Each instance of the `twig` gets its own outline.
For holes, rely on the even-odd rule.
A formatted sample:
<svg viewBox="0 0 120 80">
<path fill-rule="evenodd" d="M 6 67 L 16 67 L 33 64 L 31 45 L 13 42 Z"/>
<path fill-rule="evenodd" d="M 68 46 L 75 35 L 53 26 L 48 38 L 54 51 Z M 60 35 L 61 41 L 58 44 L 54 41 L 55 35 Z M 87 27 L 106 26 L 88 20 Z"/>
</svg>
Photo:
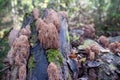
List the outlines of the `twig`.
<svg viewBox="0 0 120 80">
<path fill-rule="evenodd" d="M 9 66 L 5 67 L 5 68 L 0 70 L 0 72 L 3 72 L 11 67 L 12 66 Z"/>
<path fill-rule="evenodd" d="M 4 39 L 4 38 L 8 36 L 10 32 L 13 28 L 14 27 L 10 28 L 10 29 L 3 37 L 0 41 L 1 43 Z"/>
</svg>

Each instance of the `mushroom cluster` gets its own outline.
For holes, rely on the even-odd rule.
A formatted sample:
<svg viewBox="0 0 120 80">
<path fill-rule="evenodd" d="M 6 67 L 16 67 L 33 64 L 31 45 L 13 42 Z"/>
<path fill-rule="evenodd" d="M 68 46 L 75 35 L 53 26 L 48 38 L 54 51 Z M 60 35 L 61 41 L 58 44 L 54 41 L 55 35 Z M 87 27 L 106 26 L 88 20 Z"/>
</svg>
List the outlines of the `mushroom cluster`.
<svg viewBox="0 0 120 80">
<path fill-rule="evenodd" d="M 86 38 L 93 38 L 91 39 L 95 38 L 95 31 L 94 24 L 88 24 L 90 25 L 85 25 L 85 27 L 83 29 L 84 33 L 83 36 Z"/>
<path fill-rule="evenodd" d="M 51 62 L 48 67 L 47 72 L 48 72 L 49 80 L 60 80 L 59 77 L 59 71 L 56 65 L 52 62 Z"/>
<path fill-rule="evenodd" d="M 15 41 L 14 39 L 12 46 L 11 44 L 11 48 L 9 52 L 8 53 L 7 57 L 10 65 L 18 66 L 17 72 L 18 71 L 16 78 L 16 80 L 26 80 L 26 70 L 27 62 L 29 55 L 29 47 L 30 49 L 29 40 L 28 40 L 30 36 L 31 31 L 30 33 L 30 30 L 29 25 L 27 25 L 26 28 L 21 29 L 19 33 L 19 36 L 15 38 Z"/>
<path fill-rule="evenodd" d="M 57 12 L 51 9 L 49 9 L 47 13 L 47 15 L 44 19 L 44 20 L 47 24 L 52 23 L 54 24 L 58 32 L 60 31 L 60 20 L 59 16 Z"/>
<path fill-rule="evenodd" d="M 30 25 L 25 26 L 27 27 L 21 29 L 19 33 L 19 35 L 24 35 L 28 37 L 30 37 L 31 32 L 30 29 Z"/>
<path fill-rule="evenodd" d="M 96 56 L 100 53 L 100 50 L 98 46 L 96 45 L 92 45 L 87 47 L 86 46 L 85 51 L 88 55 L 89 53 L 90 60 L 94 60 Z"/>
<path fill-rule="evenodd" d="M 60 27 L 60 25 L 58 25 L 60 22 L 59 20 L 59 16 L 57 14 L 54 10 L 49 10 L 48 14 L 44 19 L 43 21 L 41 18 L 39 18 L 37 19 L 36 24 L 36 28 L 38 32 L 38 38 L 40 42 L 41 43 L 43 48 L 46 49 L 51 49 L 49 48 L 56 49 L 56 51 L 59 47 L 59 39 L 58 30 L 58 26 Z"/>
<path fill-rule="evenodd" d="M 13 75 L 12 74 L 14 74 L 14 77 L 15 80 L 26 80 L 27 72 L 27 63 L 29 55 L 30 48 L 29 39 L 31 34 L 30 25 L 27 25 L 27 26 L 23 28 L 18 31 L 17 31 L 13 29 L 10 33 L 9 40 L 9 44 L 11 48 L 9 52 L 8 53 L 7 58 L 9 62 L 9 63 L 12 67 L 12 70 L 16 69 L 16 73 L 13 72 L 15 71 L 11 71 L 11 75 L 12 75 L 11 77 L 13 77 Z M 59 15 L 60 13 L 62 17 L 63 17 L 67 19 L 68 19 L 68 17 L 67 13 L 63 11 L 58 14 L 57 12 L 51 9 L 47 10 L 48 11 L 46 17 L 45 15 L 44 19 L 39 18 L 40 14 L 39 15 L 39 10 L 36 8 L 34 8 L 32 12 L 33 18 L 34 16 L 34 20 L 36 23 L 36 27 L 38 40 L 40 41 L 40 44 L 45 50 L 52 49 L 58 50 L 60 46 L 59 38 L 60 24 L 60 19 Z M 47 71 L 48 71 L 49 80 L 59 80 L 60 76 L 59 78 L 59 70 L 56 65 L 55 63 L 51 62 L 48 67 Z"/>
<path fill-rule="evenodd" d="M 106 48 L 107 46 L 108 48 L 109 42 L 108 38 L 102 35 L 102 36 L 99 37 L 98 41 L 102 46 Z"/>
<path fill-rule="evenodd" d="M 109 44 L 109 48 L 112 52 L 116 54 L 119 53 L 120 53 L 120 42 L 114 42 Z"/>
</svg>

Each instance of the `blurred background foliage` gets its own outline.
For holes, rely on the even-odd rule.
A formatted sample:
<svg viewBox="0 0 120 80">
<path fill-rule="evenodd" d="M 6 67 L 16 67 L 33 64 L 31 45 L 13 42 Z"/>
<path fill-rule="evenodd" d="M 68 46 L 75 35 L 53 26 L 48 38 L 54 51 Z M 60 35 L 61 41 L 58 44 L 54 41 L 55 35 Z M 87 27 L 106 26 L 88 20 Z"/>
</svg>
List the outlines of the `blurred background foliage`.
<svg viewBox="0 0 120 80">
<path fill-rule="evenodd" d="M 120 0 L 0 0 L 0 61 L 3 57 L 4 56 L 5 58 L 5 53 L 6 55 L 9 49 L 7 38 L 6 34 L 9 32 L 10 28 L 15 27 L 16 27 L 20 28 L 22 24 L 24 14 L 32 11 L 33 8 L 36 7 L 42 12 L 43 9 L 46 8 L 51 8 L 57 11 L 61 11 L 63 10 L 67 12 L 68 12 L 69 18 L 69 28 L 78 28 L 85 27 L 83 26 L 90 23 L 94 23 L 95 25 L 97 35 L 99 35 L 103 34 L 107 36 L 114 36 L 118 34 L 120 34 L 119 32 L 120 30 Z M 0 70 L 2 67 L 2 65 L 0 65 Z M 41 14 L 42 16 L 42 13 Z"/>
<path fill-rule="evenodd" d="M 69 16 L 69 27 L 78 27 L 78 28 L 83 26 L 88 23 L 94 22 L 96 28 L 101 29 L 97 31 L 102 31 L 103 34 L 110 31 L 110 32 L 115 30 L 115 31 L 119 29 L 114 29 L 120 27 L 120 0 L 0 0 L 0 19 L 0 36 L 1 38 L 4 34 L 5 29 L 9 29 L 11 27 L 20 27 L 22 23 L 23 17 L 25 13 L 31 12 L 34 7 L 37 7 L 42 12 L 43 9 L 46 8 L 51 8 L 57 11 L 61 11 L 63 10 L 68 12 Z M 109 30 L 108 28 L 109 26 Z"/>
</svg>

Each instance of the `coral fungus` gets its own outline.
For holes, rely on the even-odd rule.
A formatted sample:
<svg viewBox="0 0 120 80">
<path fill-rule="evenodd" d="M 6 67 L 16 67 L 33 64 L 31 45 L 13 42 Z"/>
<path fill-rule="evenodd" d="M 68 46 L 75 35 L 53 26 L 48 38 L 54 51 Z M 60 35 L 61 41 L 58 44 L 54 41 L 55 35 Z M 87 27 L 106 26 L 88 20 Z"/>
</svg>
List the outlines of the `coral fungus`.
<svg viewBox="0 0 120 80">
<path fill-rule="evenodd" d="M 40 14 L 39 15 L 39 10 L 36 8 L 34 8 L 32 12 L 35 19 L 38 19 Z"/>
<path fill-rule="evenodd" d="M 58 33 L 56 28 L 52 23 L 46 24 L 43 20 L 39 19 L 38 19 L 36 23 L 37 28 L 38 32 L 38 38 L 40 41 L 44 49 L 50 49 L 48 48 L 58 49 L 59 47 L 59 38 Z"/>
<path fill-rule="evenodd" d="M 98 40 L 99 43 L 104 47 L 108 47 L 109 42 L 107 37 L 103 36 L 100 36 Z"/>
<path fill-rule="evenodd" d="M 59 71 L 57 67 L 54 63 L 51 62 L 49 65 L 47 70 L 48 74 L 49 80 L 59 80 L 60 79 L 59 76 Z"/>
<path fill-rule="evenodd" d="M 51 9 L 49 9 L 48 12 L 47 16 L 44 18 L 44 21 L 48 24 L 49 23 L 53 23 L 57 29 L 58 33 L 60 30 L 60 21 L 59 16 L 57 12 Z"/>
<path fill-rule="evenodd" d="M 84 32 L 83 36 L 84 34 L 84 37 L 89 38 L 95 38 L 95 30 L 94 25 L 90 24 L 88 25 L 87 25 L 83 28 Z"/>
<path fill-rule="evenodd" d="M 115 54 L 120 52 L 120 43 L 118 42 L 114 42 L 109 44 L 109 48 L 114 54 L 115 52 Z"/>
</svg>

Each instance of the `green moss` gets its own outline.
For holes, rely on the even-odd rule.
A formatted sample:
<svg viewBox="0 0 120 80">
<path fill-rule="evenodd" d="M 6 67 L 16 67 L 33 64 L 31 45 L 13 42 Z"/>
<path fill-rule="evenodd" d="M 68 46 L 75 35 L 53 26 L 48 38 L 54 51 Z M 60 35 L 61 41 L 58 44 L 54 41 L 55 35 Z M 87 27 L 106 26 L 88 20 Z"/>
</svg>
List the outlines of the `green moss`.
<svg viewBox="0 0 120 80">
<path fill-rule="evenodd" d="M 77 42 L 79 39 L 79 37 L 75 35 L 73 37 L 73 41 Z"/>
<path fill-rule="evenodd" d="M 71 41 L 75 42 L 79 41 L 79 36 L 78 36 L 75 34 L 72 35 L 74 36 L 70 36 L 70 40 L 73 40 Z"/>
<path fill-rule="evenodd" d="M 35 29 L 36 24 L 36 20 L 34 20 L 30 25 L 30 27 L 31 31 Z"/>
<path fill-rule="evenodd" d="M 87 47 L 95 44 L 96 45 L 102 49 L 102 47 L 96 42 L 94 40 L 88 39 L 89 40 L 85 40 L 83 44 L 84 45 L 80 45 L 79 44 L 78 49 L 85 49 Z"/>
<path fill-rule="evenodd" d="M 70 43 L 70 36 L 68 31 L 66 37 L 68 43 Z"/>
<path fill-rule="evenodd" d="M 35 62 L 34 55 L 31 55 L 28 63 L 28 67 L 31 71 L 35 66 Z"/>
<path fill-rule="evenodd" d="M 2 40 L 0 38 L 0 70 L 1 70 L 5 67 L 3 63 L 2 64 L 2 60 L 4 60 L 4 58 L 5 58 L 7 54 L 10 49 L 9 45 L 8 44 L 8 39 L 6 38 Z M 2 80 L 2 75 L 4 75 L 4 72 L 0 72 L 0 80 Z"/>
<path fill-rule="evenodd" d="M 24 18 L 24 19 L 30 16 L 30 13 L 25 13 Z"/>
<path fill-rule="evenodd" d="M 37 40 L 37 33 L 33 34 L 31 34 L 30 38 L 30 42 L 31 44 L 35 44 Z M 36 24 L 35 26 L 35 20 L 34 22 L 30 24 L 30 26 L 31 32 L 35 32 L 36 30 L 36 26 L 35 28 Z"/>
<path fill-rule="evenodd" d="M 48 50 L 47 51 L 47 56 L 48 62 L 53 62 L 57 61 L 59 64 L 60 65 L 64 64 L 63 63 L 63 59 L 62 55 L 59 50 L 50 49 Z"/>
</svg>

